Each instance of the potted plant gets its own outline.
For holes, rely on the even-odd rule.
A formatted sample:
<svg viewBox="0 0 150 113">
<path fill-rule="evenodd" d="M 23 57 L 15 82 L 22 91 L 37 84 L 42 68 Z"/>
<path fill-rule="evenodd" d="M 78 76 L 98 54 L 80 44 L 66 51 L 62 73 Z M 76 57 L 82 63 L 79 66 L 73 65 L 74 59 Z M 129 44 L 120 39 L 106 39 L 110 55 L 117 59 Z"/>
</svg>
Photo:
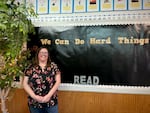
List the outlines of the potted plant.
<svg viewBox="0 0 150 113">
<path fill-rule="evenodd" d="M 34 30 L 34 26 L 29 18 L 32 17 L 36 17 L 36 15 L 32 7 L 28 6 L 24 3 L 22 2 L 18 2 L 14 0 L 0 0 L 0 93 L 1 105 L 1 109 L 2 113 L 8 113 L 8 109 L 7 111 L 5 100 L 6 101 L 8 94 L 10 91 L 12 87 L 12 83 L 14 82 L 15 77 L 23 75 L 23 71 L 25 67 L 26 67 L 28 63 L 27 60 L 27 56 L 29 52 L 22 49 L 24 43 L 27 42 L 28 33 L 33 32 Z"/>
</svg>

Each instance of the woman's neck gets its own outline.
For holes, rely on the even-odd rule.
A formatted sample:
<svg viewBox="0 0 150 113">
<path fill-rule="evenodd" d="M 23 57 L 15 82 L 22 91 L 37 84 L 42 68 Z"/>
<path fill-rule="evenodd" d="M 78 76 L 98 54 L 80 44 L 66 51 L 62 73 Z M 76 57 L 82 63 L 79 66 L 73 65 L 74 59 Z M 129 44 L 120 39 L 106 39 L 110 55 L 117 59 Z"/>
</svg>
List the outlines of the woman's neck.
<svg viewBox="0 0 150 113">
<path fill-rule="evenodd" d="M 39 62 L 39 67 L 40 65 L 43 69 L 47 64 L 47 62 Z"/>
<path fill-rule="evenodd" d="M 42 71 L 43 73 L 45 69 L 45 68 L 47 64 L 48 63 L 43 62 L 39 62 L 39 66 L 41 67 Z"/>
</svg>

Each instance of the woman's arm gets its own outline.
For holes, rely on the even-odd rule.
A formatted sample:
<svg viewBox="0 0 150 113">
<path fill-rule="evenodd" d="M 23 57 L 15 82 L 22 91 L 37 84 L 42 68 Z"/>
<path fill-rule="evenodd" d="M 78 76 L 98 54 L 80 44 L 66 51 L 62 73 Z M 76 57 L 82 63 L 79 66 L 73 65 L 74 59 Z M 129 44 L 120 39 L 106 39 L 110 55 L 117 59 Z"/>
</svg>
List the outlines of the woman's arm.
<svg viewBox="0 0 150 113">
<path fill-rule="evenodd" d="M 43 102 L 48 102 L 49 101 L 51 97 L 55 92 L 58 88 L 61 82 L 61 73 L 60 72 L 56 74 L 55 79 L 56 80 L 55 84 L 52 89 L 51 89 L 47 95 L 45 95 L 42 102 L 45 103 Z"/>
<path fill-rule="evenodd" d="M 23 87 L 28 94 L 34 99 L 39 102 L 42 102 L 43 98 L 42 96 L 39 96 L 35 94 L 31 88 L 28 83 L 28 79 L 29 77 L 28 76 L 24 76 L 23 85 Z"/>
</svg>

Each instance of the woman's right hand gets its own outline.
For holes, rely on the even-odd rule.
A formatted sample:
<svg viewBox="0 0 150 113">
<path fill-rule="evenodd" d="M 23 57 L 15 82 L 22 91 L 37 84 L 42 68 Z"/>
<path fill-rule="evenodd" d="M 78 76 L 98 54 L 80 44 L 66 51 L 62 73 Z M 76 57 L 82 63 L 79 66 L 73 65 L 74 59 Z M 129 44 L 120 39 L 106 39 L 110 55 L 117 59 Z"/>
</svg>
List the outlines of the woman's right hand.
<svg viewBox="0 0 150 113">
<path fill-rule="evenodd" d="M 43 101 L 43 97 L 38 95 L 36 95 L 32 98 L 35 99 L 37 102 L 42 103 L 43 103 L 42 99 Z"/>
</svg>

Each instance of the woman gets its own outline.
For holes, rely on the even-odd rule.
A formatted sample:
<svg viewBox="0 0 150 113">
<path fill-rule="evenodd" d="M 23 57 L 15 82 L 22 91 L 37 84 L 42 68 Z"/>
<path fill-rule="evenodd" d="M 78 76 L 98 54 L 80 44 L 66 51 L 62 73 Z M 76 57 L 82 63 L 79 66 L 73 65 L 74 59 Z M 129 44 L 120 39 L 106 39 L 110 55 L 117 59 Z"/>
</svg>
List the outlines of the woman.
<svg viewBox="0 0 150 113">
<path fill-rule="evenodd" d="M 25 90 L 28 94 L 28 103 L 30 111 L 30 113 L 58 113 L 58 105 L 57 94 L 57 90 L 61 82 L 61 75 L 60 71 L 57 66 L 54 62 L 51 62 L 49 52 L 48 54 L 48 49 L 44 47 L 42 47 L 37 50 L 37 53 L 35 57 L 35 63 L 27 69 L 25 70 L 25 74 L 23 82 L 23 86 Z"/>
</svg>

